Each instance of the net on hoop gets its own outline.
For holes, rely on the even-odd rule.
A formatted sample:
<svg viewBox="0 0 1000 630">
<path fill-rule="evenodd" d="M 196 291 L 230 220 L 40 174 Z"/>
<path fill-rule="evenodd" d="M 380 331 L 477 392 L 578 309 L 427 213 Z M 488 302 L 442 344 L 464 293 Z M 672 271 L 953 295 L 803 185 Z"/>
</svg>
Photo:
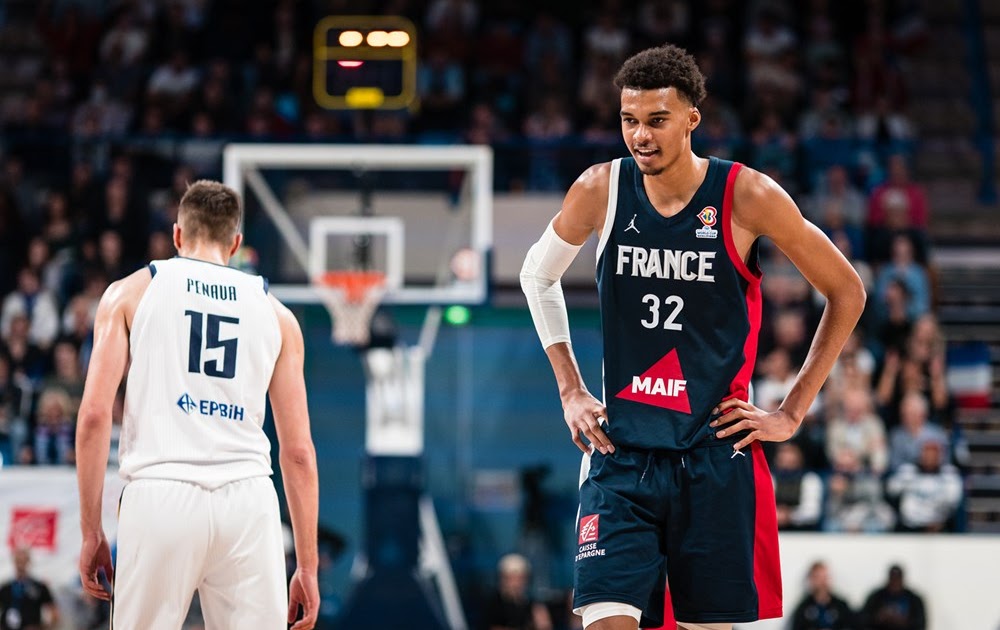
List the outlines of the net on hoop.
<svg viewBox="0 0 1000 630">
<path fill-rule="evenodd" d="M 385 291 L 385 273 L 374 271 L 339 270 L 326 272 L 316 279 L 315 283 L 318 293 L 331 315 L 333 322 L 332 337 L 335 343 L 349 345 L 363 346 L 369 343 L 371 319 Z"/>
</svg>

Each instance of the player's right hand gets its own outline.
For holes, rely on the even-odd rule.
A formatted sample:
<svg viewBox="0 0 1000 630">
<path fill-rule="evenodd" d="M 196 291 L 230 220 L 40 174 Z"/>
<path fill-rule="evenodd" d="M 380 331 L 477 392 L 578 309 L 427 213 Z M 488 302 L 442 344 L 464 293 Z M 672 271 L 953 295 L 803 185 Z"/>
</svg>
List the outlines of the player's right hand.
<svg viewBox="0 0 1000 630">
<path fill-rule="evenodd" d="M 588 392 L 584 390 L 563 398 L 564 418 L 569 428 L 572 440 L 582 452 L 589 454 L 592 448 L 596 449 L 603 454 L 614 453 L 615 448 L 601 427 L 601 421 L 607 417 L 606 407 L 602 404 Z M 590 447 L 582 440 L 583 436 L 590 442 Z"/>
<path fill-rule="evenodd" d="M 290 582 L 289 588 L 288 623 L 293 624 L 290 630 L 312 630 L 317 622 L 320 602 L 317 577 L 316 573 L 297 568 Z M 296 621 L 300 605 L 302 609 L 302 618 Z"/>
<path fill-rule="evenodd" d="M 84 534 L 82 543 L 79 564 L 79 570 L 82 586 L 85 592 L 98 599 L 110 601 L 111 593 L 102 585 L 99 571 L 103 569 L 105 578 L 109 584 L 113 583 L 113 575 L 114 571 L 109 544 L 103 531 L 98 533 Z"/>
</svg>

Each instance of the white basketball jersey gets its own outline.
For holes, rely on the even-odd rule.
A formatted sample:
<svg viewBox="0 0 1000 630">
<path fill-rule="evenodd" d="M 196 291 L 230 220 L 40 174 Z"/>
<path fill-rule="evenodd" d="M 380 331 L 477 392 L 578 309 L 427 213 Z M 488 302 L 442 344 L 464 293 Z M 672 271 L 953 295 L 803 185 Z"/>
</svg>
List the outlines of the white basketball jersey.
<svg viewBox="0 0 1000 630">
<path fill-rule="evenodd" d="M 204 261 L 178 257 L 149 264 L 153 277 L 134 314 L 130 336 L 130 359 L 120 444 L 120 475 L 126 479 L 167 479 L 185 481 L 212 488 L 240 479 L 271 474 L 270 443 L 262 429 L 265 413 L 265 398 L 281 346 L 279 323 L 266 291 L 264 278 Z"/>
</svg>

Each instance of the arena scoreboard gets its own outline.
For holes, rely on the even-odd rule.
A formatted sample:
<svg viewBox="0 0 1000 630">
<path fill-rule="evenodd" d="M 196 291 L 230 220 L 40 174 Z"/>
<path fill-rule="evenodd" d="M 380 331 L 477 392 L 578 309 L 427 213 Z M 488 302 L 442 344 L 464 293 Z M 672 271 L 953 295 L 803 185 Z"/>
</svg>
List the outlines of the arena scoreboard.
<svg viewBox="0 0 1000 630">
<path fill-rule="evenodd" d="M 396 109 L 413 108 L 416 104 L 417 53 L 416 28 L 410 20 L 400 16 L 372 16 L 339 15 L 325 17 L 318 22 L 314 34 L 313 58 L 314 62 L 313 90 L 316 103 L 323 108 L 335 110 L 356 109 Z"/>
</svg>

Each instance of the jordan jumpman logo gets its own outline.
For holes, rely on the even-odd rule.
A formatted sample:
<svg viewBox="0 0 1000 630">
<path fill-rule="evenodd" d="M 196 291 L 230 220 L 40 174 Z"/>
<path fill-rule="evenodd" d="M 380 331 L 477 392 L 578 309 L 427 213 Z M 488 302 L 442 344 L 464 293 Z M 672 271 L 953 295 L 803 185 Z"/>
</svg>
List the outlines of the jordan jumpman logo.
<svg viewBox="0 0 1000 630">
<path fill-rule="evenodd" d="M 634 214 L 628 226 L 626 227 L 625 232 L 626 232 L 630 229 L 634 230 L 637 234 L 641 232 L 636 228 L 635 223 L 635 219 L 636 221 L 637 214 Z"/>
</svg>

